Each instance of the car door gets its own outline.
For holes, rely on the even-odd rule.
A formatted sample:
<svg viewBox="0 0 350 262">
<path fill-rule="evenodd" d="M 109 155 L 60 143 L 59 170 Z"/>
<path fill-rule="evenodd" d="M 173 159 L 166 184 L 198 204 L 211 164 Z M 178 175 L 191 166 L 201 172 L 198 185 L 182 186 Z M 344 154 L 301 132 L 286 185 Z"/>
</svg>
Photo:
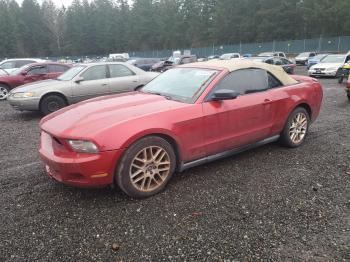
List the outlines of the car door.
<svg viewBox="0 0 350 262">
<path fill-rule="evenodd" d="M 36 66 L 32 66 L 27 70 L 23 80 L 24 82 L 24 84 L 38 81 L 45 80 L 46 74 L 48 73 L 48 69 L 46 65 L 34 65 Z"/>
<path fill-rule="evenodd" d="M 108 65 L 109 71 L 109 78 L 110 92 L 113 93 L 119 93 L 123 92 L 134 91 L 140 84 L 140 80 L 138 75 L 129 68 L 126 66 L 122 64 L 110 64 Z"/>
<path fill-rule="evenodd" d="M 210 155 L 256 142 L 269 136 L 273 125 L 273 115 L 271 103 L 271 96 L 268 91 L 268 81 L 267 72 L 261 69 L 245 69 L 232 72 L 223 79 L 212 91 L 207 98 L 207 102 L 203 103 L 204 124 L 207 128 L 203 131 L 207 155 Z M 241 95 L 232 100 L 216 101 L 210 101 L 210 96 L 215 90 L 226 89 L 237 91 Z"/>
<path fill-rule="evenodd" d="M 95 65 L 89 67 L 86 69 L 76 77 L 74 78 L 74 82 L 72 86 L 73 102 L 77 102 L 91 98 L 108 94 L 110 93 L 108 80 L 107 75 L 107 69 L 106 65 Z"/>
</svg>

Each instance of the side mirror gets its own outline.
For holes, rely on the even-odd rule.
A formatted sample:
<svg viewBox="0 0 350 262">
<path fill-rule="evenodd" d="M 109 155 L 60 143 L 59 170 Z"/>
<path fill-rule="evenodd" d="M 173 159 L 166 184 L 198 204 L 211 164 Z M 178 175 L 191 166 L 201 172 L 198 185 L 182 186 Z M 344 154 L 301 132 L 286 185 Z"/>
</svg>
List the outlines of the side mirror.
<svg viewBox="0 0 350 262">
<path fill-rule="evenodd" d="M 211 100 L 215 101 L 228 100 L 232 100 L 237 98 L 237 97 L 241 94 L 237 92 L 232 90 L 226 89 L 223 89 L 215 91 L 213 95 L 212 96 Z"/>
<path fill-rule="evenodd" d="M 79 83 L 85 80 L 84 79 L 84 78 L 80 76 L 79 76 L 75 79 L 75 83 Z"/>
<path fill-rule="evenodd" d="M 28 72 L 26 71 L 22 71 L 20 74 L 24 76 L 26 76 Z"/>
</svg>

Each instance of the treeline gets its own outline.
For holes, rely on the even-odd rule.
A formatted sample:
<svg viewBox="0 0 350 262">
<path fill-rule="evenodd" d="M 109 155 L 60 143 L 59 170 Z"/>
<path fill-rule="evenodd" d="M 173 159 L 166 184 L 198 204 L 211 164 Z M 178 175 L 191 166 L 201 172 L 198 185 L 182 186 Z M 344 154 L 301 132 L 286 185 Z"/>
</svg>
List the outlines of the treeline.
<svg viewBox="0 0 350 262">
<path fill-rule="evenodd" d="M 73 55 L 106 54 L 116 52 L 144 50 L 169 49 L 209 46 L 213 44 L 227 44 L 311 38 L 321 36 L 331 36 L 350 35 L 350 0 L 135 0 L 131 3 L 126 0 L 74 0 L 69 7 L 57 6 L 50 0 L 44 0 L 40 6 L 36 0 L 24 0 L 20 7 L 15 0 L 0 0 L 0 57 L 52 56 Z"/>
</svg>

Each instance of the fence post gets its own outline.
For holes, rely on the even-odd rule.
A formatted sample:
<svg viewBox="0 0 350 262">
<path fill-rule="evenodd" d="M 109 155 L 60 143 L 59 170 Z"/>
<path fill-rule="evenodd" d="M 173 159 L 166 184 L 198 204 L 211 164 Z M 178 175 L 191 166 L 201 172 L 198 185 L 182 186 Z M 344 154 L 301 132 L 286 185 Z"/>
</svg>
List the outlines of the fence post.
<svg viewBox="0 0 350 262">
<path fill-rule="evenodd" d="M 306 39 L 304 39 L 304 50 L 303 50 L 305 53 L 306 49 Z"/>
<path fill-rule="evenodd" d="M 340 52 L 340 48 L 341 38 L 340 36 L 338 39 L 338 52 Z"/>
<path fill-rule="evenodd" d="M 277 51 L 275 49 L 275 40 L 273 40 L 273 52 Z"/>
</svg>

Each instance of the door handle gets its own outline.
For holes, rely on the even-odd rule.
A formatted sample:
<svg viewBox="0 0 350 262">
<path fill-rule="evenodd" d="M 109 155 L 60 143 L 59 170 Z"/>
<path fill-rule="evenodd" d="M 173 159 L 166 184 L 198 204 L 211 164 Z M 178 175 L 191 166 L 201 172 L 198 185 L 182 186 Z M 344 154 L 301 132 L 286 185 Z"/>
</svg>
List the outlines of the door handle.
<svg viewBox="0 0 350 262">
<path fill-rule="evenodd" d="M 103 86 L 107 86 L 107 84 L 105 83 L 103 84 L 101 85 Z"/>
<path fill-rule="evenodd" d="M 273 102 L 269 99 L 264 99 L 264 104 L 266 104 L 264 105 L 269 104 Z"/>
</svg>

